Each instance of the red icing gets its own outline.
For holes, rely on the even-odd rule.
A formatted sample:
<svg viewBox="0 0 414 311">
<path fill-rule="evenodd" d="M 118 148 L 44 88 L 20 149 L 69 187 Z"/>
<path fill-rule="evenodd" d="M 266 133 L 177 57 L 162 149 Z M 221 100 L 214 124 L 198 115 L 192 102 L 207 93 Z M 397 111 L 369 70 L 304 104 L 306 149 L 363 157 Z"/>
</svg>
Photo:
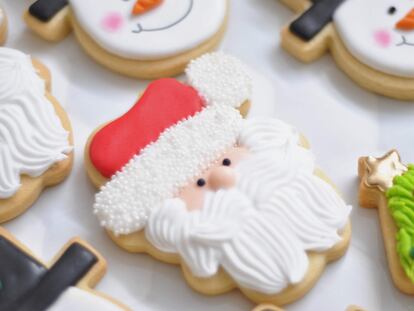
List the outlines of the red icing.
<svg viewBox="0 0 414 311">
<path fill-rule="evenodd" d="M 174 79 L 161 79 L 151 83 L 136 104 L 125 114 L 107 125 L 97 132 L 92 141 L 90 147 L 90 158 L 94 167 L 105 177 L 109 178 L 118 171 L 136 154 L 137 154 L 151 142 L 155 142 L 163 131 L 186 117 L 192 116 L 204 107 L 203 101 L 195 89 Z"/>
</svg>

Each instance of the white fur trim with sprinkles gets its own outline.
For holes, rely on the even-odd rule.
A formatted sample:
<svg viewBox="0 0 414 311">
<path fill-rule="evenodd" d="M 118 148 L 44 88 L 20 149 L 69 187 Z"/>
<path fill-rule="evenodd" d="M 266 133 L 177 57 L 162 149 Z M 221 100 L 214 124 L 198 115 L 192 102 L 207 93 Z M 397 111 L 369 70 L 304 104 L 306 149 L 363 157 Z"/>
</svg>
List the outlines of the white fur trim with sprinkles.
<svg viewBox="0 0 414 311">
<path fill-rule="evenodd" d="M 252 91 L 252 80 L 246 68 L 241 61 L 234 57 L 221 52 L 217 52 L 204 55 L 192 61 L 188 66 L 186 70 L 186 74 L 188 79 L 188 83 L 195 88 L 206 101 L 208 105 L 220 104 L 235 107 L 241 106 L 244 102 L 250 98 Z"/>
<path fill-rule="evenodd" d="M 94 207 L 94 212 L 100 220 L 102 226 L 111 231 L 116 235 L 133 233 L 144 228 L 151 210 L 163 204 L 164 200 L 174 197 L 180 189 L 191 182 L 213 163 L 229 148 L 235 145 L 242 125 L 242 118 L 238 110 L 228 106 L 216 105 L 218 106 L 209 106 L 194 116 L 184 120 L 164 131 L 155 143 L 148 145 L 140 154 L 133 157 L 101 190 L 96 196 Z"/>
</svg>

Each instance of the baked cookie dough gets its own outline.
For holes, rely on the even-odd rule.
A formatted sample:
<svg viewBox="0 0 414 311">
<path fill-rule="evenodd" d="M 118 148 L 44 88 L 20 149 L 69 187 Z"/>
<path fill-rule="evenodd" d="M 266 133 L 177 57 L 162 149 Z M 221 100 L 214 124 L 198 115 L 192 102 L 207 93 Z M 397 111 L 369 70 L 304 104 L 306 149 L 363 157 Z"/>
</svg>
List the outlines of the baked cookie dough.
<svg viewBox="0 0 414 311">
<path fill-rule="evenodd" d="M 0 45 L 4 43 L 6 39 L 7 35 L 7 17 L 5 12 L 3 8 L 0 5 Z"/>
<path fill-rule="evenodd" d="M 0 47 L 0 223 L 12 219 L 25 211 L 34 203 L 45 187 L 53 186 L 64 180 L 71 170 L 73 161 L 72 134 L 70 122 L 65 112 L 58 102 L 51 94 L 51 78 L 48 69 L 38 61 L 19 51 L 12 49 Z"/>
</svg>

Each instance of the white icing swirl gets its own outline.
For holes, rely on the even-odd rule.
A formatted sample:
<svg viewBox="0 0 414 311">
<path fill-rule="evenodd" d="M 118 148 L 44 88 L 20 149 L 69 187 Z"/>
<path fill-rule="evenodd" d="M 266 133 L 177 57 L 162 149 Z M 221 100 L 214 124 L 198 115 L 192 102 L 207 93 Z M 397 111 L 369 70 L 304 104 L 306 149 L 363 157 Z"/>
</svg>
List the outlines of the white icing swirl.
<svg viewBox="0 0 414 311">
<path fill-rule="evenodd" d="M 16 50 L 5 48 L 0 48 L 0 198 L 8 198 L 14 195 L 20 188 L 20 175 L 24 174 L 34 177 L 40 176 L 55 163 L 67 158 L 67 154 L 72 150 L 68 140 L 69 133 L 64 129 L 51 103 L 45 96 L 45 83 L 37 74 L 30 57 Z"/>
</svg>

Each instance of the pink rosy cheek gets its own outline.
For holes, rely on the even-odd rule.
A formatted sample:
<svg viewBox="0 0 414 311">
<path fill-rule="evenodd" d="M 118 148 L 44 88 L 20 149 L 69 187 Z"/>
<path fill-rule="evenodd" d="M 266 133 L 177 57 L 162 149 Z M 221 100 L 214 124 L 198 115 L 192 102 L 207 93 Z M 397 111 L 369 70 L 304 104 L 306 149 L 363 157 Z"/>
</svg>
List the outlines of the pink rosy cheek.
<svg viewBox="0 0 414 311">
<path fill-rule="evenodd" d="M 389 31 L 385 30 L 379 30 L 374 32 L 374 38 L 376 43 L 381 47 L 386 48 L 390 46 L 391 42 L 391 35 Z"/>
<path fill-rule="evenodd" d="M 111 32 L 115 32 L 119 30 L 123 25 L 123 19 L 120 13 L 114 12 L 113 12 L 106 14 L 106 15 L 102 20 L 102 27 L 107 31 Z"/>
</svg>

